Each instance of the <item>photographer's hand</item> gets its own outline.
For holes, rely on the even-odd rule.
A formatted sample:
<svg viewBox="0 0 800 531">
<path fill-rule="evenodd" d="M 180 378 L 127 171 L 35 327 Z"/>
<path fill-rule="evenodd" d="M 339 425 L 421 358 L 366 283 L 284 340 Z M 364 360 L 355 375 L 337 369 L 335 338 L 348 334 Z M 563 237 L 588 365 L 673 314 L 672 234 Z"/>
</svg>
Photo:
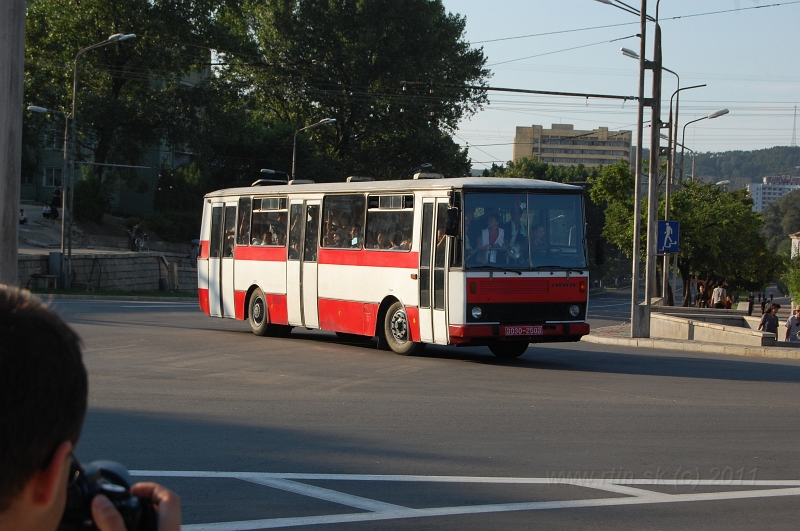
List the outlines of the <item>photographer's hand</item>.
<svg viewBox="0 0 800 531">
<path fill-rule="evenodd" d="M 131 488 L 131 493 L 138 496 L 148 498 L 152 501 L 155 506 L 158 517 L 158 531 L 180 531 L 181 527 L 181 504 L 180 497 L 175 493 L 159 484 L 148 482 L 134 484 Z"/>
<path fill-rule="evenodd" d="M 158 517 L 158 531 L 180 531 L 181 513 L 179 496 L 159 484 L 153 483 L 137 483 L 130 488 L 132 494 L 145 498 L 149 498 L 155 506 Z M 121 516 L 109 499 L 102 495 L 98 495 L 92 501 L 92 514 L 95 522 L 100 531 L 127 531 Z"/>
</svg>

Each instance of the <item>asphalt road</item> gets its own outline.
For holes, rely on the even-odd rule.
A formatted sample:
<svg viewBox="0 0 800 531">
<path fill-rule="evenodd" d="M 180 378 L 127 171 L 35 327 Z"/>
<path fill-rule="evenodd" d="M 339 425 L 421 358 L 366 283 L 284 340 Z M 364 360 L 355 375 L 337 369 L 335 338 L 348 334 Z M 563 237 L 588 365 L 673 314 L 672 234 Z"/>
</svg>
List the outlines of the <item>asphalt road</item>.
<svg viewBox="0 0 800 531">
<path fill-rule="evenodd" d="M 54 307 L 82 334 L 90 380 L 90 409 L 77 453 L 80 460 L 115 459 L 135 471 L 136 479 L 155 478 L 183 495 L 185 529 L 229 531 L 293 526 L 328 530 L 377 529 L 637 529 L 795 529 L 800 515 L 800 362 L 610 347 L 583 343 L 531 347 L 519 361 L 497 361 L 486 348 L 427 348 L 420 357 L 405 358 L 364 345 L 340 342 L 331 334 L 297 330 L 287 340 L 252 336 L 246 323 L 207 318 L 192 304 L 58 300 Z M 592 305 L 599 311 L 602 302 L 617 303 L 610 297 L 597 297 Z M 591 318 L 613 320 L 614 315 L 591 314 Z"/>
</svg>

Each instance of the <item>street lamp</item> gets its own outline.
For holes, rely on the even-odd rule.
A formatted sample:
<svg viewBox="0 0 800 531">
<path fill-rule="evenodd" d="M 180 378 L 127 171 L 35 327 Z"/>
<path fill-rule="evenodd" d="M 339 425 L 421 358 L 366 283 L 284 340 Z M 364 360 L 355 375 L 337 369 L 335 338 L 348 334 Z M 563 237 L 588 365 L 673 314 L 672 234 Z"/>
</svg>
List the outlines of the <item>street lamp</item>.
<svg viewBox="0 0 800 531">
<path fill-rule="evenodd" d="M 72 122 L 70 144 L 70 162 L 68 170 L 70 175 L 69 182 L 69 187 L 65 189 L 63 193 L 69 193 L 70 230 L 67 231 L 68 249 L 67 272 L 64 284 L 64 289 L 69 289 L 71 282 L 72 265 L 71 260 L 72 250 L 71 227 L 72 223 L 74 176 L 74 170 L 76 154 L 76 144 L 77 140 L 76 131 L 76 114 L 78 79 L 78 61 L 81 55 L 89 51 L 115 43 L 135 38 L 136 34 L 129 34 L 117 33 L 111 35 L 104 41 L 79 50 L 76 55 L 74 65 L 74 71 L 71 118 Z"/>
<path fill-rule="evenodd" d="M 293 180 L 295 176 L 296 149 L 296 144 L 297 134 L 302 131 L 310 129 L 323 125 L 331 124 L 336 122 L 336 119 L 332 118 L 326 118 L 318 122 L 302 128 L 297 130 L 294 135 L 293 147 L 291 179 Z"/>
<path fill-rule="evenodd" d="M 706 116 L 688 122 L 684 125 L 682 135 L 682 139 L 681 144 L 685 146 L 685 137 L 686 127 L 691 124 L 700 121 L 707 119 L 713 119 L 724 115 L 729 113 L 729 109 L 725 108 L 716 111 Z M 682 147 L 681 158 L 680 182 L 684 181 L 683 180 L 684 170 L 684 153 Z M 694 155 L 693 158 L 693 162 L 692 175 L 695 179 L 694 166 Z"/>
<path fill-rule="evenodd" d="M 28 111 L 39 113 L 54 113 L 61 114 L 64 119 L 64 129 L 62 173 L 61 181 L 62 191 L 61 198 L 62 202 L 61 207 L 61 245 L 60 250 L 61 254 L 60 263 L 60 277 L 59 282 L 61 286 L 64 286 L 65 280 L 64 263 L 65 241 L 65 233 L 67 212 L 65 207 L 66 203 L 66 197 L 65 184 L 67 169 L 68 119 L 65 112 L 32 105 L 27 107 Z"/>
</svg>

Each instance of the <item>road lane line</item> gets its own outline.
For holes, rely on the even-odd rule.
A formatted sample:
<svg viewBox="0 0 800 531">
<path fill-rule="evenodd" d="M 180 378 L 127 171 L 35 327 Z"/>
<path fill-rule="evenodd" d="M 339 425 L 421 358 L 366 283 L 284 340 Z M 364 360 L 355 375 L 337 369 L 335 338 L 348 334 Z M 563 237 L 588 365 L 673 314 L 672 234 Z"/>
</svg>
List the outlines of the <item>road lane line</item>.
<svg viewBox="0 0 800 531">
<path fill-rule="evenodd" d="M 131 471 L 132 476 L 202 478 L 233 478 L 331 501 L 365 509 L 372 512 L 221 522 L 185 525 L 184 531 L 242 531 L 327 524 L 364 522 L 384 520 L 504 512 L 615 506 L 766 498 L 786 496 L 800 496 L 800 480 L 706 480 L 694 479 L 680 480 L 658 479 L 608 479 L 541 477 L 533 478 L 454 476 L 368 475 L 356 474 L 261 473 L 255 472 L 171 471 L 141 471 Z M 626 497 L 476 505 L 412 509 L 289 480 L 317 480 L 509 484 L 531 484 L 554 485 L 565 484 L 621 494 Z M 734 486 L 779 487 L 770 489 L 701 493 L 668 494 L 637 488 L 630 485 L 671 486 L 717 486 L 722 488 Z"/>
<path fill-rule="evenodd" d="M 290 492 L 347 506 L 358 509 L 375 512 L 387 512 L 408 509 L 405 507 L 345 493 L 321 487 L 306 484 L 284 479 L 262 478 L 238 478 L 245 481 Z"/>
<path fill-rule="evenodd" d="M 277 528 L 339 523 L 349 523 L 397 519 L 505 512 L 561 509 L 668 503 L 726 500 L 800 495 L 800 488 L 718 493 L 687 494 L 655 496 L 569 500 L 546 502 L 532 502 L 428 508 L 424 509 L 408 509 L 390 512 L 365 513 L 270 519 L 185 525 L 181 528 L 185 531 L 246 531 Z"/>
</svg>

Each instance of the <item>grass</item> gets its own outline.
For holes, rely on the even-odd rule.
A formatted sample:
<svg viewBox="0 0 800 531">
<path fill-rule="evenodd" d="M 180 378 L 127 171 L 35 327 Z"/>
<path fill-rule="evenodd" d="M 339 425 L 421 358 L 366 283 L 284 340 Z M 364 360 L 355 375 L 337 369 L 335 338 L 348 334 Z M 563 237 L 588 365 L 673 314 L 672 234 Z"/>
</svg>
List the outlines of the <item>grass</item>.
<svg viewBox="0 0 800 531">
<path fill-rule="evenodd" d="M 37 289 L 30 292 L 39 295 L 80 295 L 103 296 L 126 297 L 142 296 L 153 297 L 188 298 L 197 298 L 196 292 L 170 291 L 134 291 L 104 290 L 86 291 L 55 289 Z"/>
</svg>

